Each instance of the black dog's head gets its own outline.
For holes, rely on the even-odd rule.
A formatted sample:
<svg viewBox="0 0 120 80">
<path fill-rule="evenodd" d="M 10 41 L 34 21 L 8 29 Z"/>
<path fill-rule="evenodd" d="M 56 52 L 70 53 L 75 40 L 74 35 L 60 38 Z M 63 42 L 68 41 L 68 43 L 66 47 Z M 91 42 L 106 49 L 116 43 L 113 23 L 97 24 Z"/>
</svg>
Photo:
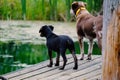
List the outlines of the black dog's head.
<svg viewBox="0 0 120 80">
<path fill-rule="evenodd" d="M 52 25 L 45 25 L 41 27 L 39 31 L 41 37 L 45 37 L 49 34 L 52 33 L 52 32 L 54 28 Z"/>
</svg>

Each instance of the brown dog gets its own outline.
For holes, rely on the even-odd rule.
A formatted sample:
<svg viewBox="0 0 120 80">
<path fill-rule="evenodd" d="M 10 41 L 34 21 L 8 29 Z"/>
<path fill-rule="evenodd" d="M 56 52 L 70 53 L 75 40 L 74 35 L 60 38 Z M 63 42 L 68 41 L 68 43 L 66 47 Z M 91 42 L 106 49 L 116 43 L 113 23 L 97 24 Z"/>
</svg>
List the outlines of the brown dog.
<svg viewBox="0 0 120 80">
<path fill-rule="evenodd" d="M 100 33 L 102 29 L 102 16 L 98 16 L 96 17 L 92 15 L 87 11 L 86 7 L 86 3 L 80 1 L 78 2 L 73 2 L 72 4 L 72 8 L 73 12 L 76 16 L 77 23 L 76 25 L 78 38 L 81 52 L 82 57 L 81 58 L 82 61 L 84 58 L 84 46 L 83 39 L 84 37 L 89 39 L 89 43 L 88 56 L 87 60 L 91 60 L 91 58 L 93 47 L 93 39 L 95 39 L 97 37 L 100 49 L 101 47 L 101 33 Z"/>
</svg>

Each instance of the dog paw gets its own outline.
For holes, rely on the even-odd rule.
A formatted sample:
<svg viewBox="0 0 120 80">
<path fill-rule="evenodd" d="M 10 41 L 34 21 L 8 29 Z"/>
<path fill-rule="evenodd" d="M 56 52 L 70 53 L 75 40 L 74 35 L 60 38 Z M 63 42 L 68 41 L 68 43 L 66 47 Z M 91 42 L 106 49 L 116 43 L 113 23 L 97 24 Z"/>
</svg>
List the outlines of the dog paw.
<svg viewBox="0 0 120 80">
<path fill-rule="evenodd" d="M 53 66 L 50 64 L 46 66 L 51 67 Z"/>
<path fill-rule="evenodd" d="M 76 66 L 72 68 L 74 69 L 72 70 L 77 70 L 78 68 L 78 66 Z"/>
<path fill-rule="evenodd" d="M 56 62 L 55 66 L 59 66 L 58 62 L 57 64 Z"/>
<path fill-rule="evenodd" d="M 93 54 L 91 53 L 89 53 L 87 57 L 87 60 L 91 60 L 92 59 L 91 55 Z"/>
<path fill-rule="evenodd" d="M 84 60 L 84 58 L 80 58 L 80 60 Z"/>
<path fill-rule="evenodd" d="M 89 57 L 88 56 L 87 60 L 91 60 L 93 58 Z"/>
<path fill-rule="evenodd" d="M 62 67 L 60 68 L 58 69 L 60 70 L 64 70 L 64 68 Z"/>
</svg>

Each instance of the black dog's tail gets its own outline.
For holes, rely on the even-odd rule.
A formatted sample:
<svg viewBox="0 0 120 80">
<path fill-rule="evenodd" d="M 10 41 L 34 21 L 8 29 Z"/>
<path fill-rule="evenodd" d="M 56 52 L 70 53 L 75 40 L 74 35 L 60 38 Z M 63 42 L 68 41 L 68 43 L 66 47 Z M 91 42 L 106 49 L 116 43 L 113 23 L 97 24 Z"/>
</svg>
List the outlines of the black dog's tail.
<svg viewBox="0 0 120 80">
<path fill-rule="evenodd" d="M 71 51 L 69 52 L 74 51 L 75 53 L 75 48 L 73 40 L 70 38 L 68 39 L 67 40 L 68 49 Z"/>
</svg>

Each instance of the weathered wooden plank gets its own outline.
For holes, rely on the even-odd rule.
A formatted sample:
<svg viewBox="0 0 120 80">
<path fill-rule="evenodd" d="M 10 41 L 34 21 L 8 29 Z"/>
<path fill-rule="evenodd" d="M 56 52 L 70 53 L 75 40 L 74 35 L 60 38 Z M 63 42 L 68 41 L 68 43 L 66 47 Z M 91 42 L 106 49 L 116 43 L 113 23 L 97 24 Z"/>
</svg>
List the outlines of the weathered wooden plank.
<svg viewBox="0 0 120 80">
<path fill-rule="evenodd" d="M 101 77 L 101 73 L 99 74 L 87 79 L 85 80 L 102 80 Z"/>
<path fill-rule="evenodd" d="M 30 77 L 24 80 L 33 80 L 35 78 L 36 79 L 40 78 L 44 78 L 48 76 L 49 76 L 60 73 L 67 72 L 67 70 L 74 72 L 74 70 L 72 69 L 74 65 L 73 61 L 72 63 L 67 64 L 64 70 L 55 69 L 42 74 L 39 74 L 32 77 Z M 84 63 L 88 61 L 81 61 L 81 63 L 79 63 L 79 65 Z"/>
<path fill-rule="evenodd" d="M 100 69 L 100 67 L 98 67 L 98 64 L 101 64 L 99 63 L 97 64 L 92 66 L 79 71 L 73 73 L 68 75 L 66 75 L 59 77 L 59 79 L 57 80 L 71 80 L 72 79 L 79 80 L 74 78 L 81 76 L 82 77 L 78 79 L 80 80 L 84 80 L 85 79 L 80 79 L 84 77 L 84 75 L 89 73 L 95 70 Z"/>
<path fill-rule="evenodd" d="M 88 79 L 89 80 L 88 78 L 95 76 L 101 73 L 101 68 L 98 68 L 94 70 L 81 76 L 70 79 L 71 80 L 80 80 L 78 79 L 83 80 L 84 80 Z M 95 78 L 98 79 L 100 78 Z"/>
<path fill-rule="evenodd" d="M 42 68 L 36 71 L 36 70 L 26 74 L 17 76 L 9 79 L 10 80 L 23 79 L 24 79 L 31 77 L 33 78 L 32 80 L 34 79 L 34 75 L 35 76 L 38 75 L 42 76 L 40 75 L 45 74 L 45 76 L 47 72 L 54 72 L 55 70 L 58 71 L 62 71 L 57 69 L 60 69 L 58 67 L 54 67 L 48 68 L 49 67 L 45 67 L 43 68 Z M 69 58 L 66 66 L 68 66 L 68 64 L 71 64 L 71 70 L 74 65 L 73 63 L 74 61 L 72 57 L 70 58 Z M 60 63 L 62 64 L 64 62 L 61 61 Z M 66 69 L 66 68 L 65 67 L 65 69 Z M 28 80 L 29 80 L 30 79 L 28 79 Z"/>
<path fill-rule="evenodd" d="M 17 76 L 9 79 L 10 80 L 23 79 L 31 77 L 34 77 L 36 75 L 40 75 L 47 72 L 57 70 L 60 68 L 54 66 L 50 68 L 48 67 L 47 67 L 37 70 L 30 72 L 26 74 Z"/>
<path fill-rule="evenodd" d="M 76 75 L 72 76 L 74 75 L 71 76 L 71 74 L 76 73 L 82 70 L 86 70 L 86 68 L 88 68 L 94 65 L 99 64 L 100 64 L 101 60 L 101 58 L 97 58 L 97 59 L 91 61 L 87 63 L 80 65 L 79 66 L 78 70 L 74 71 L 69 70 L 61 72 L 62 73 L 58 73 L 53 75 L 47 76 L 49 77 L 38 79 L 40 80 L 44 79 L 45 80 L 50 80 L 48 79 L 52 80 L 60 78 L 61 79 L 62 77 L 64 80 L 66 80 L 67 80 L 67 78 L 64 78 L 66 79 L 63 78 L 65 77 L 69 75 L 68 79 L 69 79 L 73 77 L 76 77 Z M 80 75 L 78 74 L 77 74 L 78 76 Z"/>
<path fill-rule="evenodd" d="M 3 75 L 1 75 L 8 79 L 16 77 L 22 75 L 24 75 L 31 72 L 36 71 L 45 67 L 47 67 L 47 65 L 49 62 L 49 60 L 48 60 L 41 62 L 32 66 L 19 70 L 13 72 Z M 67 57 L 68 59 L 72 57 L 70 53 L 68 56 L 67 54 Z M 55 57 L 53 60 L 55 61 Z M 62 62 L 62 59 L 61 60 Z"/>
<path fill-rule="evenodd" d="M 49 71 L 45 73 L 36 75 L 25 79 L 26 80 L 28 80 L 39 79 L 37 78 L 41 79 L 46 77 L 49 76 L 61 73 L 61 74 L 70 73 L 71 71 L 71 73 L 75 71 L 73 70 L 72 69 L 74 65 L 73 60 L 72 63 L 66 65 L 65 70 L 62 71 L 57 69 Z M 84 64 L 88 62 L 87 60 L 82 60 L 84 61 L 79 61 L 78 64 L 79 66 Z M 93 56 L 96 58 L 97 58 L 97 56 Z"/>
</svg>

